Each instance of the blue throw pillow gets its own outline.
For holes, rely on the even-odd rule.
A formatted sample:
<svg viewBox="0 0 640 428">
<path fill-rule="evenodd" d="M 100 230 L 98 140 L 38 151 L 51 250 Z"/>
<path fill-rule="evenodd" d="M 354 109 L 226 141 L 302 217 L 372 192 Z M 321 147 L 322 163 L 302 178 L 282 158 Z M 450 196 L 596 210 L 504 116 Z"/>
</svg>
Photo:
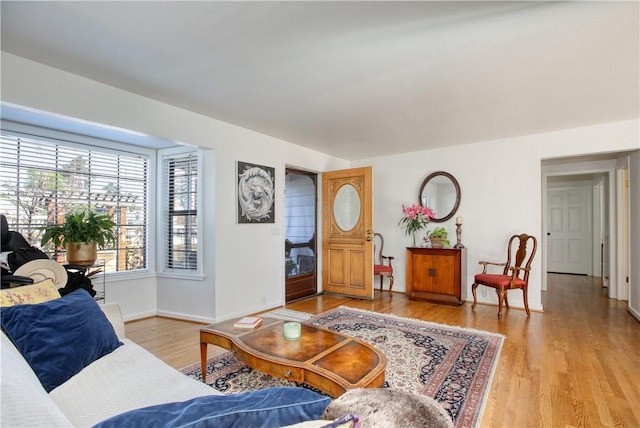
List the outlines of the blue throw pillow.
<svg viewBox="0 0 640 428">
<path fill-rule="evenodd" d="M 121 345 L 111 324 L 97 304 L 85 290 L 79 289 L 63 297 L 38 304 L 25 304 L 3 308 L 0 313 L 2 328 L 13 342 L 34 371 L 45 389 L 48 392 L 60 385 L 94 361 L 111 352 Z"/>
<path fill-rule="evenodd" d="M 204 428 L 209 427 L 221 428 L 232 427 L 280 427 L 306 421 L 319 419 L 330 402 L 331 398 L 301 387 L 274 387 L 260 390 L 222 396 L 215 395 L 199 397 L 182 402 L 168 403 L 134 410 L 117 415 L 98 423 L 94 428 L 147 427 L 145 428 L 174 427 Z"/>
</svg>

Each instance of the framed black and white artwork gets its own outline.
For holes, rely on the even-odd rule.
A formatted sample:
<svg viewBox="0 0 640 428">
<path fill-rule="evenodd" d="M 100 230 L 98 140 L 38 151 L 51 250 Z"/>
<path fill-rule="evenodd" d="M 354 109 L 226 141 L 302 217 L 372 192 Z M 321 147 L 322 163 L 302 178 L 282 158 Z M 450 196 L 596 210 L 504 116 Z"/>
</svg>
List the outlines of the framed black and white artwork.
<svg viewBox="0 0 640 428">
<path fill-rule="evenodd" d="M 237 223 L 275 223 L 275 168 L 238 161 L 237 164 Z"/>
</svg>

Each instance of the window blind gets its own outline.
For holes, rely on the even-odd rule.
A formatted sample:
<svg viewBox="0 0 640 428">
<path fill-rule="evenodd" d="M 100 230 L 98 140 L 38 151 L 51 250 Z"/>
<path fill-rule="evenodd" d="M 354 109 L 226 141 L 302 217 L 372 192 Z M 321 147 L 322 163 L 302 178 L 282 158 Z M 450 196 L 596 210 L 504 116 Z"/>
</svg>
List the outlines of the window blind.
<svg viewBox="0 0 640 428">
<path fill-rule="evenodd" d="M 0 210 L 6 215 L 13 230 L 17 230 L 33 245 L 40 246 L 43 225 L 63 223 L 65 215 L 80 209 L 89 209 L 99 214 L 109 214 L 116 224 L 117 246 L 99 251 L 99 258 L 104 259 L 106 271 L 127 271 L 147 268 L 147 196 L 149 159 L 147 155 L 105 149 L 43 138 L 16 136 L 3 129 L 0 143 L 2 156 L 0 162 Z M 54 254 L 59 261 L 64 261 L 64 249 L 54 248 L 49 244 L 43 250 Z"/>
<path fill-rule="evenodd" d="M 164 240 L 162 251 L 165 271 L 198 271 L 198 225 L 197 221 L 198 191 L 198 152 L 190 152 L 170 155 L 163 158 L 163 224 L 162 236 Z"/>
</svg>

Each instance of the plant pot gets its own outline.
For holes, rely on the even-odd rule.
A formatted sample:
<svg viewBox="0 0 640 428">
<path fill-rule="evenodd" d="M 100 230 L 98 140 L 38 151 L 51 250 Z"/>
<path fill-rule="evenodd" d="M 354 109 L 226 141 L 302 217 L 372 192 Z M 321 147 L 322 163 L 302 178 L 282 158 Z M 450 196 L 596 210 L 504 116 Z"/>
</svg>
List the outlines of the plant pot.
<svg viewBox="0 0 640 428">
<path fill-rule="evenodd" d="M 444 246 L 444 238 L 438 237 L 430 237 L 429 239 L 431 243 L 431 247 L 434 248 L 443 248 Z"/>
<path fill-rule="evenodd" d="M 75 243 L 66 243 L 66 258 L 68 264 L 86 266 L 93 265 L 97 259 L 97 242 L 75 242 Z"/>
</svg>

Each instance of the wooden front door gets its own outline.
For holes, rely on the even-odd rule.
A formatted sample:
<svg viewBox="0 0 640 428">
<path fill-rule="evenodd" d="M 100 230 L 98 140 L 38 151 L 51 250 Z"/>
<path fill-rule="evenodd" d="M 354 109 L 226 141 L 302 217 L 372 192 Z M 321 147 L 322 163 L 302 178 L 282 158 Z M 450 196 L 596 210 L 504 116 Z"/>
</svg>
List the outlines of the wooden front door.
<svg viewBox="0 0 640 428">
<path fill-rule="evenodd" d="M 342 294 L 347 296 L 372 299 L 373 295 L 372 276 L 373 278 L 372 217 L 373 204 L 372 199 L 372 167 L 362 167 L 353 169 L 334 171 L 323 173 L 322 181 L 323 205 L 323 233 L 322 243 L 323 265 L 323 292 Z"/>
</svg>

